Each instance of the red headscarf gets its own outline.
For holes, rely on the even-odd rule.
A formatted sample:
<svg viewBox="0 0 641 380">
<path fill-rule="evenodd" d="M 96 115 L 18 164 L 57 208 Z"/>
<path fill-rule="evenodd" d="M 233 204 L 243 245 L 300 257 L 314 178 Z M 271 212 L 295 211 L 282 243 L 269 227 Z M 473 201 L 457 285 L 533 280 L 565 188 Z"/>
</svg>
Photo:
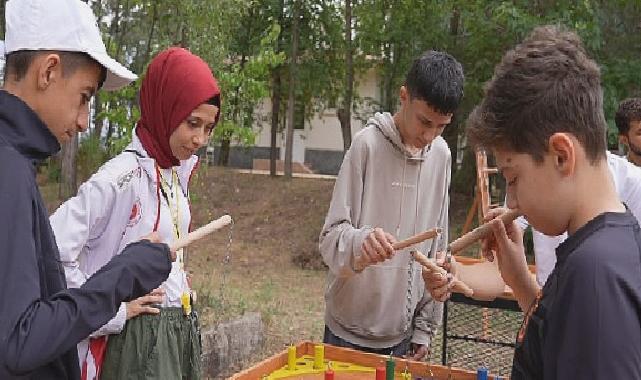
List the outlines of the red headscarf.
<svg viewBox="0 0 641 380">
<path fill-rule="evenodd" d="M 219 87 L 208 65 L 199 57 L 182 48 L 172 47 L 158 54 L 149 65 L 140 90 L 140 100 L 141 116 L 137 124 L 136 133 L 146 151 L 158 164 L 162 168 L 167 168 L 179 165 L 179 161 L 171 151 L 169 141 L 170 136 L 194 109 L 220 93 Z M 215 120 L 218 121 L 219 112 Z"/>
</svg>

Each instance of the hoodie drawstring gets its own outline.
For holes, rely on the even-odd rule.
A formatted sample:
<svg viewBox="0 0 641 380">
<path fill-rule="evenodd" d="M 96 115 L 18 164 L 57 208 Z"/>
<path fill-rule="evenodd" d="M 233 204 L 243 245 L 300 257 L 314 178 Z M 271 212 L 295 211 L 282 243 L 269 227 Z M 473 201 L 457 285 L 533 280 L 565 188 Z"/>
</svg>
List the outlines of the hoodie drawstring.
<svg viewBox="0 0 641 380">
<path fill-rule="evenodd" d="M 407 162 L 407 157 L 403 154 L 404 162 L 402 174 L 401 189 L 401 197 L 399 211 L 399 215 L 395 233 L 395 237 L 400 240 L 400 229 L 402 220 L 403 210 L 404 197 L 405 187 L 405 178 Z"/>
<path fill-rule="evenodd" d="M 414 276 L 414 259 L 410 258 L 408 263 L 407 274 L 407 280 L 406 313 L 406 322 L 405 331 L 408 331 L 411 327 L 413 316 L 412 304 L 413 292 L 412 293 Z M 419 159 L 419 165 L 416 179 L 415 190 L 415 217 L 414 221 L 413 234 L 417 234 L 417 228 L 419 204 L 419 190 L 422 168 L 425 155 L 430 148 L 428 145 L 427 151 L 422 151 Z M 404 167 L 402 188 L 405 188 L 404 184 L 405 180 L 404 176 L 405 174 L 405 166 Z M 404 192 L 402 192 L 401 207 L 401 216 L 402 214 L 402 209 Z M 406 166 L 408 158 L 405 157 L 405 164 Z M 400 218 L 399 220 L 399 227 L 400 225 Z"/>
</svg>

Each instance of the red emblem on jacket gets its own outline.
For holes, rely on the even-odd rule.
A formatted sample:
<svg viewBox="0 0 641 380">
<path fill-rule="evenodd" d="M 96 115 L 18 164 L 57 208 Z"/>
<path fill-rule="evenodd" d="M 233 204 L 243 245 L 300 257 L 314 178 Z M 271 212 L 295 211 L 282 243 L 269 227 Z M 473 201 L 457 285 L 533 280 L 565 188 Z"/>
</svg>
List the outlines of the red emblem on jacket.
<svg viewBox="0 0 641 380">
<path fill-rule="evenodd" d="M 131 227 L 135 225 L 140 221 L 142 212 L 141 203 L 139 198 L 137 198 L 132 207 L 127 226 Z"/>
</svg>

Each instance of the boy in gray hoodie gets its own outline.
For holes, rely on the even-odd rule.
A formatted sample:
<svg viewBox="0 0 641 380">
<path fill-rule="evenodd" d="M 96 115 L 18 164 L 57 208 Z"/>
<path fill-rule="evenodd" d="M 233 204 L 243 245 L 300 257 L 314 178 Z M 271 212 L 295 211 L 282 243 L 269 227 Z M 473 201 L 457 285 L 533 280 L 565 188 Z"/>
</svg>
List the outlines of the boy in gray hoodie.
<svg viewBox="0 0 641 380">
<path fill-rule="evenodd" d="M 320 250 L 329 271 L 325 297 L 326 305 L 324 342 L 365 351 L 399 356 L 410 355 L 417 361 L 427 356 L 430 342 L 442 320 L 442 304 L 433 300 L 425 289 L 420 266 L 410 257 L 410 250 L 394 251 L 391 244 L 429 228 L 440 227 L 443 232 L 440 239 L 425 242 L 414 248 L 432 254 L 445 248 L 448 233 L 448 192 L 450 180 L 451 154 L 446 142 L 440 135 L 448 124 L 463 95 L 464 78 L 461 64 L 448 54 L 429 50 L 414 61 L 400 90 L 400 109 L 396 114 L 377 113 L 355 137 L 345 156 L 335 186 L 328 214 L 320 236 Z"/>
</svg>

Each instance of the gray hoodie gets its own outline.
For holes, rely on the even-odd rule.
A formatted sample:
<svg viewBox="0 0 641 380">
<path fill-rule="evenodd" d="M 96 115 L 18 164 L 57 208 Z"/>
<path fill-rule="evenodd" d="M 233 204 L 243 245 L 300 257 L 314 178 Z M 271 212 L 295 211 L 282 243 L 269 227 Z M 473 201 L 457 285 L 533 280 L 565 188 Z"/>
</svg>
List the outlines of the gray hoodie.
<svg viewBox="0 0 641 380">
<path fill-rule="evenodd" d="M 346 154 L 336 182 L 329 210 L 320 238 L 320 251 L 329 269 L 325 295 L 326 307 L 325 323 L 333 333 L 343 339 L 361 346 L 375 348 L 391 347 L 410 337 L 414 343 L 429 345 L 442 319 L 442 304 L 432 300 L 425 288 L 420 266 L 411 259 L 410 250 L 399 251 L 389 261 L 369 266 L 360 272 L 354 271 L 353 262 L 360 255 L 362 242 L 375 227 L 380 227 L 400 240 L 430 228 L 439 227 L 444 231 L 438 241 L 430 240 L 412 248 L 431 255 L 445 247 L 448 234 L 448 213 L 451 153 L 445 141 L 439 136 L 430 146 L 413 156 L 405 147 L 390 113 L 377 113 L 363 130 L 356 134 L 351 147 Z"/>
</svg>

